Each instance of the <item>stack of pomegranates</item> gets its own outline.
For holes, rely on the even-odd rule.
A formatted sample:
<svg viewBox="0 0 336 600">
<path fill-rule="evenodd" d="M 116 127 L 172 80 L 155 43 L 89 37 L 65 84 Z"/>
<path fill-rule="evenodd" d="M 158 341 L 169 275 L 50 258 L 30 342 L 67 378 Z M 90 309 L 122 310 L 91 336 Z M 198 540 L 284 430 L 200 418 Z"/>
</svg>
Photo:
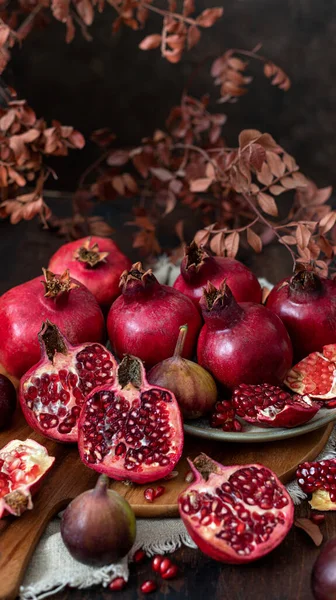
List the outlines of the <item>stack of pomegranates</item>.
<svg viewBox="0 0 336 600">
<path fill-rule="evenodd" d="M 20 381 L 19 398 L 22 411 L 29 425 L 43 435 L 60 442 L 78 442 L 80 457 L 87 466 L 114 479 L 145 483 L 168 477 L 181 457 L 183 446 L 183 420 L 209 416 L 211 425 L 227 431 L 240 432 L 248 422 L 263 427 L 295 427 L 309 421 L 322 406 L 334 407 L 336 392 L 336 281 L 323 278 L 310 269 L 304 269 L 278 284 L 269 295 L 265 306 L 261 304 L 262 292 L 258 281 L 249 269 L 235 260 L 213 256 L 193 242 L 186 250 L 180 274 L 173 287 L 159 284 L 151 269 L 145 270 L 139 262 L 132 265 L 111 240 L 94 237 L 63 245 L 52 258 L 41 276 L 11 289 L 0 298 L 0 364 L 9 376 Z M 279 543 L 292 523 L 292 506 L 290 498 L 274 474 L 261 465 L 225 468 L 203 457 L 193 467 L 197 481 L 180 498 L 180 513 L 191 535 L 202 548 L 209 524 L 216 524 L 217 532 L 205 549 L 212 557 L 229 562 L 247 562 L 263 555 Z M 15 393 L 8 379 L 0 375 L 0 427 L 8 427 L 15 408 Z M 268 490 L 263 501 L 254 492 L 257 483 Z M 232 508 L 232 495 L 240 492 L 241 504 Z M 0 452 L 0 481 L 4 477 Z M 237 523 L 245 523 L 238 536 Z M 104 345 L 109 337 L 111 351 Z"/>
</svg>

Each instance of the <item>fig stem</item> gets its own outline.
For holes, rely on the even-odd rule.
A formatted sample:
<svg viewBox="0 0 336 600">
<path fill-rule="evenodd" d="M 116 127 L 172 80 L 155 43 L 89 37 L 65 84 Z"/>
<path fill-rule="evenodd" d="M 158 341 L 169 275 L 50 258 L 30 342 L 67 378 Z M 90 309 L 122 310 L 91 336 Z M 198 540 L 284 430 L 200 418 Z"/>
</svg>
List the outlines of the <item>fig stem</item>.
<svg viewBox="0 0 336 600">
<path fill-rule="evenodd" d="M 180 357 L 183 351 L 184 346 L 186 337 L 188 330 L 188 325 L 186 324 L 179 328 L 179 333 L 177 341 L 174 352 L 173 357 Z"/>
<path fill-rule="evenodd" d="M 98 479 L 95 487 L 94 490 L 97 494 L 105 494 L 108 488 L 109 480 L 109 479 L 106 474 L 101 474 Z"/>
</svg>

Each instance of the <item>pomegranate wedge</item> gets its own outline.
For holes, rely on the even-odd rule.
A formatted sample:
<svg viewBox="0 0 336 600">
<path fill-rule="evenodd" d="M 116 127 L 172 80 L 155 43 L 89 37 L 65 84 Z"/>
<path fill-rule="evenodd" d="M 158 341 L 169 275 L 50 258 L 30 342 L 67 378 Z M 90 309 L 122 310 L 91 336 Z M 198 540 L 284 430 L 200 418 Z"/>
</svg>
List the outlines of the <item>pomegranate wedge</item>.
<svg viewBox="0 0 336 600">
<path fill-rule="evenodd" d="M 37 490 L 42 479 L 53 465 L 55 458 L 49 456 L 45 447 L 30 439 L 24 441 L 18 440 L 13 440 L 0 450 L 0 519 L 8 513 L 19 517 L 26 509 L 33 509 L 32 496 Z"/>
<path fill-rule="evenodd" d="M 120 364 L 117 373 L 117 382 L 113 385 L 103 385 L 88 395 L 79 420 L 79 435 L 78 442 L 81 459 L 91 468 L 99 472 L 106 473 L 109 477 L 119 480 L 128 480 L 138 483 L 152 482 L 166 476 L 171 472 L 181 456 L 183 445 L 183 429 L 180 410 L 174 395 L 164 388 L 150 385 L 146 380 L 143 364 L 138 358 L 126 356 Z"/>
<path fill-rule="evenodd" d="M 204 454 L 200 454 L 193 462 L 189 461 L 196 479 L 179 497 L 178 501 L 180 514 L 190 535 L 201 551 L 216 560 L 234 564 L 251 562 L 267 554 L 281 543 L 293 524 L 294 508 L 293 503 L 286 489 L 271 470 L 259 464 L 224 466 L 214 461 Z"/>
<path fill-rule="evenodd" d="M 312 494 L 312 498 L 309 502 L 313 509 L 325 511 L 332 510 L 336 510 L 336 459 L 328 459 L 317 462 L 306 462 L 299 465 L 296 473 L 296 477 L 299 485 L 307 494 Z"/>
<path fill-rule="evenodd" d="M 315 352 L 309 355 L 294 366 L 289 372 L 285 382 L 288 387 L 295 392 L 302 394 L 308 394 L 314 398 L 329 399 L 336 397 L 336 344 L 331 344 L 323 347 L 322 352 Z"/>
</svg>

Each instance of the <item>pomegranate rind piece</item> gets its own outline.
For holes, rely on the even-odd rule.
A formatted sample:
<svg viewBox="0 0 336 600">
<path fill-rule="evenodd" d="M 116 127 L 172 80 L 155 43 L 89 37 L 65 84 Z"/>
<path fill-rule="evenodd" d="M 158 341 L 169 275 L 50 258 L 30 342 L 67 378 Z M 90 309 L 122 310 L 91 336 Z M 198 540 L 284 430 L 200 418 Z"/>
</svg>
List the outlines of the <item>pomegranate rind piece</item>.
<svg viewBox="0 0 336 600">
<path fill-rule="evenodd" d="M 331 344 L 324 346 L 322 352 L 316 352 L 312 353 L 295 365 L 289 372 L 284 383 L 293 391 L 300 394 L 309 394 L 312 398 L 327 399 L 336 398 L 336 344 Z"/>
<path fill-rule="evenodd" d="M 20 383 L 19 398 L 23 413 L 27 422 L 31 428 L 47 437 L 61 442 L 72 443 L 77 442 L 78 436 L 78 418 L 85 400 L 86 394 L 103 383 L 113 383 L 116 375 L 117 363 L 113 355 L 101 344 L 90 342 L 73 347 L 52 322 L 46 321 L 43 325 L 38 335 L 41 348 L 41 360 L 28 371 L 21 379 Z"/>
<path fill-rule="evenodd" d="M 299 426 L 311 420 L 317 413 L 321 407 L 319 403 L 313 401 L 308 395 L 302 396 L 298 394 L 291 395 L 277 386 L 273 386 L 269 384 L 253 385 L 241 384 L 233 393 L 232 403 L 237 415 L 246 422 L 257 425 L 261 427 L 275 427 L 291 428 Z"/>
<path fill-rule="evenodd" d="M 48 455 L 47 449 L 45 447 L 31 439 L 26 439 L 25 441 L 17 440 L 13 440 L 0 450 L 0 519 L 9 514 L 19 516 L 24 512 L 33 508 L 32 495 L 37 491 L 42 479 L 47 473 L 53 465 L 55 458 Z"/>
<path fill-rule="evenodd" d="M 146 381 L 143 363 L 138 358 L 127 355 L 119 365 L 116 385 L 101 386 L 88 395 L 79 420 L 79 433 L 78 442 L 80 457 L 87 466 L 116 480 L 129 480 L 136 483 L 144 483 L 156 481 L 167 476 L 174 468 L 181 456 L 183 447 L 183 425 L 180 410 L 175 397 L 170 391 L 160 387 L 151 385 Z"/>
<path fill-rule="evenodd" d="M 306 494 L 313 494 L 309 503 L 313 509 L 327 511 L 336 510 L 336 459 L 324 459 L 326 460 L 311 462 L 306 462 L 299 465 L 296 474 L 298 484 Z"/>
<path fill-rule="evenodd" d="M 277 477 L 270 469 L 258 464 L 223 466 L 202 454 L 189 464 L 195 475 L 195 480 L 178 498 L 179 512 L 188 532 L 201 551 L 215 560 L 231 564 L 248 563 L 263 557 L 280 544 L 292 526 L 294 518 L 294 506 L 290 495 Z"/>
</svg>

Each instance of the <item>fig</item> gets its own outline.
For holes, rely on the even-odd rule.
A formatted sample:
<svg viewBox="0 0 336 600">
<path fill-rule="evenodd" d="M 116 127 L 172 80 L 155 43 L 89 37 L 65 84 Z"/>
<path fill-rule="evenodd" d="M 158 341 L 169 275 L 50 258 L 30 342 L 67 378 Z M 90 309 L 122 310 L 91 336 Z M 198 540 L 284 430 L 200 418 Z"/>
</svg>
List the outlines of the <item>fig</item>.
<svg viewBox="0 0 336 600">
<path fill-rule="evenodd" d="M 333 538 L 324 545 L 313 567 L 311 583 L 312 585 L 312 590 L 315 600 L 335 600 L 336 596 L 336 538 Z"/>
<path fill-rule="evenodd" d="M 101 474 L 94 489 L 85 492 L 76 497 L 68 506 L 63 514 L 61 522 L 61 535 L 64 543 L 73 558 L 85 564 L 95 566 L 102 566 L 117 562 L 127 554 L 134 544 L 136 532 L 136 522 L 134 514 L 128 502 L 116 492 L 108 489 L 109 478 Z"/>
</svg>

